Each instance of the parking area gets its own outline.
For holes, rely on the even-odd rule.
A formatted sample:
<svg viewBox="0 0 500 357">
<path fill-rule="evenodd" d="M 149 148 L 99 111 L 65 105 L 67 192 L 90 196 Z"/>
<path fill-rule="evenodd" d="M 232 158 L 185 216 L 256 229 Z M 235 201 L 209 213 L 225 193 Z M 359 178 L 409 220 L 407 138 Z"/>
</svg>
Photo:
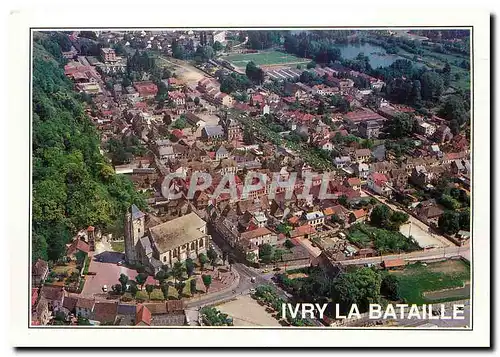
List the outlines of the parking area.
<svg viewBox="0 0 500 357">
<path fill-rule="evenodd" d="M 256 300 L 247 295 L 243 295 L 232 301 L 217 306 L 217 309 L 233 318 L 234 326 L 281 326 L 277 320 L 267 311 L 265 306 L 261 306 Z"/>
<path fill-rule="evenodd" d="M 124 266 L 116 265 L 119 261 L 123 260 L 123 253 L 105 251 L 94 256 L 90 263 L 89 272 L 95 272 L 95 275 L 87 275 L 85 285 L 81 295 L 85 297 L 94 298 L 99 298 L 103 296 L 102 288 L 105 284 L 110 290 L 112 285 L 119 283 L 118 280 L 121 273 L 125 274 L 132 279 L 137 275 L 137 272 Z"/>
</svg>

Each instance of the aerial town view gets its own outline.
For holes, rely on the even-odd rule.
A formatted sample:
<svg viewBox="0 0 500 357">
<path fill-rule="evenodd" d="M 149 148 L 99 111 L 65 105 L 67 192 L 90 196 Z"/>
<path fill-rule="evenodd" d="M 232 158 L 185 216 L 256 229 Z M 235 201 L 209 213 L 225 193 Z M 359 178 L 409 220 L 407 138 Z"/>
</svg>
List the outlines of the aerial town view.
<svg viewBox="0 0 500 357">
<path fill-rule="evenodd" d="M 377 328 L 470 328 L 471 303 L 471 38 L 470 29 L 365 29 L 255 30 L 229 29 L 143 30 L 139 29 L 32 31 L 31 177 L 31 327 L 58 326 L 174 327 Z"/>
</svg>

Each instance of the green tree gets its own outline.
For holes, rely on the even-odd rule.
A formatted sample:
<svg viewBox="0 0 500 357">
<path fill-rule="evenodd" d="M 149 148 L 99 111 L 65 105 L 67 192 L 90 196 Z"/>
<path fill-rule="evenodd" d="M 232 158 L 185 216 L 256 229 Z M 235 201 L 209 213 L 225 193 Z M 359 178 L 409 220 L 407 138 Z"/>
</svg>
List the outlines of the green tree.
<svg viewBox="0 0 500 357">
<path fill-rule="evenodd" d="M 349 309 L 352 304 L 357 304 L 361 312 L 363 312 L 367 310 L 370 303 L 378 303 L 380 299 L 381 276 L 374 270 L 364 267 L 351 272 L 341 274 L 334 285 L 332 298 L 336 301 L 339 301 L 341 310 L 344 312 Z"/>
<path fill-rule="evenodd" d="M 412 114 L 404 113 L 399 113 L 391 120 L 389 120 L 386 129 L 389 135 L 394 138 L 402 138 L 410 136 L 413 130 L 414 124 L 414 117 Z"/>
<path fill-rule="evenodd" d="M 434 100 L 440 97 L 443 91 L 444 87 L 443 79 L 441 77 L 438 73 L 431 71 L 427 71 L 420 77 L 421 87 L 421 95 L 422 99 L 427 100 Z"/>
<path fill-rule="evenodd" d="M 148 274 L 144 273 L 140 273 L 136 276 L 135 280 L 137 283 L 138 284 L 142 287 L 146 281 Z"/>
<path fill-rule="evenodd" d="M 438 222 L 438 227 L 444 232 L 449 234 L 453 234 L 457 233 L 460 228 L 460 219 L 459 214 L 456 212 L 450 211 L 446 211 L 439 217 Z"/>
<path fill-rule="evenodd" d="M 186 271 L 189 278 L 194 274 L 195 266 L 194 262 L 191 258 L 187 258 L 185 262 Z"/>
<path fill-rule="evenodd" d="M 199 263 L 200 263 L 201 271 L 203 271 L 205 266 L 209 261 L 209 260 L 205 254 L 204 253 L 200 253 L 198 257 Z"/>
<path fill-rule="evenodd" d="M 286 239 L 284 243 L 284 246 L 288 249 L 292 249 L 295 245 L 290 239 Z"/>
<path fill-rule="evenodd" d="M 163 269 L 156 273 L 155 278 L 157 280 L 161 283 L 159 284 L 163 284 L 163 283 L 168 277 L 168 275 L 166 271 Z"/>
<path fill-rule="evenodd" d="M 187 284 L 183 281 L 179 281 L 175 286 L 178 293 L 179 298 L 181 298 L 183 293 L 183 290 L 186 285 Z"/>
<path fill-rule="evenodd" d="M 199 97 L 195 97 L 194 100 L 194 104 L 197 106 L 199 106 L 200 102 L 200 98 Z"/>
<path fill-rule="evenodd" d="M 151 299 L 151 294 L 154 290 L 155 286 L 150 284 L 147 284 L 146 287 L 146 291 L 148 294 L 148 298 Z"/>
<path fill-rule="evenodd" d="M 215 265 L 218 258 L 218 256 L 217 252 L 212 248 L 214 247 L 210 247 L 210 248 L 207 252 L 207 256 L 210 261 L 211 265 L 215 268 Z"/>
<path fill-rule="evenodd" d="M 122 290 L 124 293 L 127 289 L 126 288 L 127 284 L 129 281 L 129 277 L 126 275 L 122 273 L 121 275 L 120 273 L 119 281 L 122 286 Z"/>
<path fill-rule="evenodd" d="M 246 69 L 246 74 L 249 79 L 260 84 L 264 81 L 264 72 L 260 67 L 256 66 L 254 62 L 252 61 L 251 61 L 247 64 Z"/>
<path fill-rule="evenodd" d="M 223 48 L 222 44 L 218 41 L 215 41 L 213 45 L 213 50 L 216 52 L 218 52 L 222 50 Z"/>
<path fill-rule="evenodd" d="M 381 294 L 385 296 L 389 299 L 393 301 L 397 301 L 400 300 L 400 291 L 399 282 L 398 278 L 394 275 L 390 274 L 386 274 L 382 280 L 381 285 Z"/>
<path fill-rule="evenodd" d="M 209 288 L 212 282 L 212 276 L 210 275 L 202 275 L 202 279 L 203 283 L 204 284 L 206 288 L 206 292 L 208 293 Z"/>
<path fill-rule="evenodd" d="M 316 67 L 316 63 L 315 61 L 311 61 L 307 64 L 306 68 L 307 66 L 307 69 L 311 69 Z"/>
<path fill-rule="evenodd" d="M 196 278 L 194 278 L 190 280 L 190 290 L 192 295 L 196 293 L 197 292 L 196 283 Z"/>
<path fill-rule="evenodd" d="M 116 284 L 111 287 L 113 292 L 116 294 L 120 294 L 124 291 L 122 285 L 120 284 Z"/>
<path fill-rule="evenodd" d="M 374 225 L 378 227 L 384 227 L 387 223 L 391 214 L 391 210 L 390 209 L 387 205 L 380 204 L 376 206 L 375 206 L 372 211 L 370 217 L 370 222 Z"/>
<path fill-rule="evenodd" d="M 259 256 L 260 260 L 264 263 L 270 263 L 272 259 L 273 253 L 273 248 L 270 244 L 266 243 L 265 243 L 259 246 Z"/>
<path fill-rule="evenodd" d="M 470 230 L 470 212 L 469 208 L 468 208 L 461 212 L 460 211 L 459 220 L 460 229 L 465 230 Z"/>
<path fill-rule="evenodd" d="M 171 274 L 174 279 L 175 283 L 176 282 L 180 280 L 183 280 L 183 276 L 185 271 L 186 270 L 182 262 L 176 261 L 178 262 L 175 262 L 172 268 Z"/>
</svg>

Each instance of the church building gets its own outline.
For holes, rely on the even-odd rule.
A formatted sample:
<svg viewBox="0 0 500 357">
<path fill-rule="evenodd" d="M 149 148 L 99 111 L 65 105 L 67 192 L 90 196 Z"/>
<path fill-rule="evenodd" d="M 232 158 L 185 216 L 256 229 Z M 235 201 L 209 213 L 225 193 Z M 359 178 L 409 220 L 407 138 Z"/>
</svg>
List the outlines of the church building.
<svg viewBox="0 0 500 357">
<path fill-rule="evenodd" d="M 157 224 L 147 229 L 146 228 L 146 214 L 140 211 L 137 206 L 132 205 L 130 211 L 126 213 L 125 230 L 125 251 L 126 259 L 129 264 L 142 264 L 152 272 L 156 274 L 164 264 L 171 267 L 178 261 L 182 262 L 189 258 L 196 259 L 199 254 L 207 252 L 211 237 L 207 233 L 206 222 L 193 212 L 166 222 Z"/>
</svg>

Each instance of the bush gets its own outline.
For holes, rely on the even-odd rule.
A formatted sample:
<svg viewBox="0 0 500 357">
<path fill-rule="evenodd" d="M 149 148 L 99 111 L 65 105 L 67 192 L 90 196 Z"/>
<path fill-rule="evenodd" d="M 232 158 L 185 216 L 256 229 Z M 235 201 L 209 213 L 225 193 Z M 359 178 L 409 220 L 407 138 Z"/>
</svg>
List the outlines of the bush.
<svg viewBox="0 0 500 357">
<path fill-rule="evenodd" d="M 142 300 L 144 301 L 148 299 L 148 295 L 146 291 L 137 291 L 136 295 L 135 293 L 135 298 L 138 299 Z"/>
<path fill-rule="evenodd" d="M 159 289 L 155 289 L 151 294 L 151 300 L 164 300 L 164 296 L 162 291 Z"/>
</svg>

